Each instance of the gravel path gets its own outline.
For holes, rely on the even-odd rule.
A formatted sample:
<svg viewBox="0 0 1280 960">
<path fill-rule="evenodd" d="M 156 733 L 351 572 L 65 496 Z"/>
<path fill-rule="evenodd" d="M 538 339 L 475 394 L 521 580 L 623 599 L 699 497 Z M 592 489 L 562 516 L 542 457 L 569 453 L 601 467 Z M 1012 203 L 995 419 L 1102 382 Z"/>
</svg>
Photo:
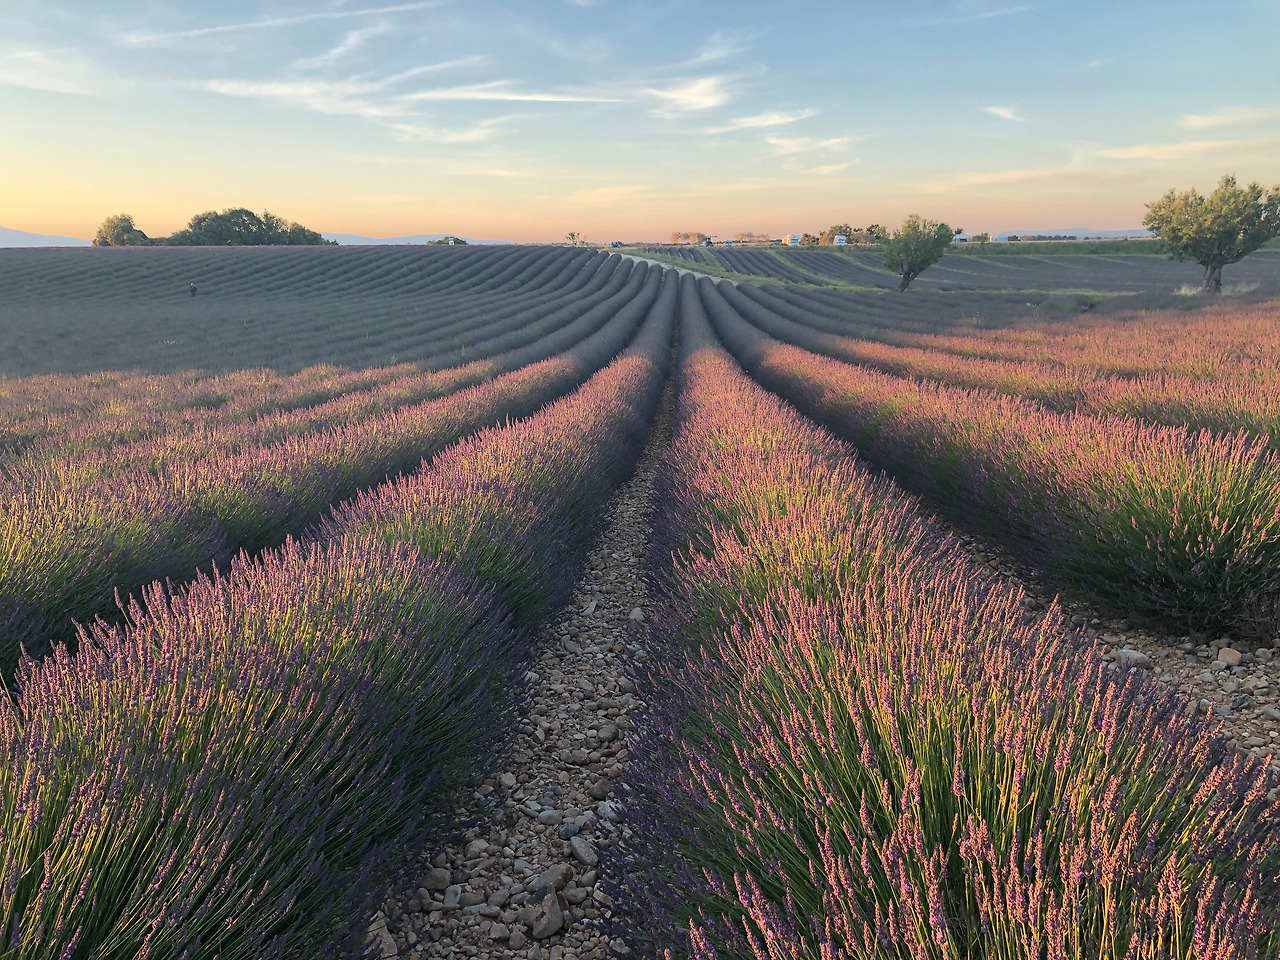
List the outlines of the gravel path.
<svg viewBox="0 0 1280 960">
<path fill-rule="evenodd" d="M 459 841 L 420 866 L 416 891 L 385 903 L 368 931 L 384 958 L 529 958 L 533 960 L 596 960 L 629 948 L 624 939 L 609 940 L 600 930 L 610 917 L 610 899 L 597 884 L 597 856 L 630 832 L 621 822 L 617 796 L 622 792 L 628 756 L 627 743 L 640 704 L 625 671 L 648 656 L 637 641 L 648 609 L 648 591 L 643 572 L 654 471 L 668 440 L 672 398 L 669 384 L 635 477 L 620 490 L 608 509 L 605 531 L 590 555 L 587 573 L 577 585 L 573 602 L 542 633 L 532 656 L 531 699 L 513 734 L 512 750 L 500 770 L 462 801 L 457 820 L 475 822 Z"/>
</svg>

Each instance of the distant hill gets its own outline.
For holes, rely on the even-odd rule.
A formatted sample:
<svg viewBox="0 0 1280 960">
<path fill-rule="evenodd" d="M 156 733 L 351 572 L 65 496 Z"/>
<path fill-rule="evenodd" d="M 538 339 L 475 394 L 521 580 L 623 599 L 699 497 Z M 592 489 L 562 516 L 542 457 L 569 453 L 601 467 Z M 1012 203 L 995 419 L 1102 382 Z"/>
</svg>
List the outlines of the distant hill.
<svg viewBox="0 0 1280 960">
<path fill-rule="evenodd" d="M 54 247 L 77 246 L 92 246 L 91 241 L 87 239 L 50 235 L 45 235 L 0 227 L 0 248 L 27 247 Z"/>
<path fill-rule="evenodd" d="M 1142 238 L 1148 238 L 1153 235 L 1145 229 L 1107 230 L 1102 230 L 1086 227 L 1008 230 L 993 235 L 999 239 L 1004 239 L 1011 235 L 1021 236 L 1032 235 L 1055 236 L 1074 236 L 1080 238 L 1123 238 L 1127 237 Z"/>
<path fill-rule="evenodd" d="M 381 238 L 372 238 L 358 235 L 325 232 L 321 234 L 327 239 L 334 240 L 343 245 L 391 245 L 422 244 L 432 241 L 441 239 L 449 234 L 415 235 Z M 496 240 L 482 240 L 462 237 L 468 244 L 487 245 L 508 243 L 508 241 Z"/>
</svg>

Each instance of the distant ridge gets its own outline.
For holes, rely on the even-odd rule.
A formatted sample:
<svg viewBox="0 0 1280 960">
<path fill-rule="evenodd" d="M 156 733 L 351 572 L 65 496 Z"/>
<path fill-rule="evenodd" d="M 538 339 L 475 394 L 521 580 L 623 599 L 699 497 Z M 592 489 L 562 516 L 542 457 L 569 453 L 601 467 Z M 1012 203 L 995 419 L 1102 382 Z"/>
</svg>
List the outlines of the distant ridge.
<svg viewBox="0 0 1280 960">
<path fill-rule="evenodd" d="M 1149 231 L 1140 228 L 1117 230 L 1102 230 L 1085 227 L 1012 230 L 1003 231 L 993 236 L 1002 240 L 1010 235 L 1022 236 L 1031 235 L 1054 236 L 1074 236 L 1082 239 L 1086 237 L 1093 238 L 1098 237 L 1107 239 L 1130 238 L 1149 238 L 1153 235 Z"/>
<path fill-rule="evenodd" d="M 86 239 L 33 233 L 0 227 L 0 248 L 60 247 L 71 246 L 91 246 L 92 242 Z"/>
<path fill-rule="evenodd" d="M 343 245 L 392 245 L 421 244 L 444 238 L 448 234 L 412 235 L 384 238 L 372 238 L 359 235 L 322 232 L 325 239 L 334 240 Z M 499 240 L 481 240 L 470 238 L 460 237 L 469 244 L 484 245 L 504 244 L 510 242 Z"/>
</svg>

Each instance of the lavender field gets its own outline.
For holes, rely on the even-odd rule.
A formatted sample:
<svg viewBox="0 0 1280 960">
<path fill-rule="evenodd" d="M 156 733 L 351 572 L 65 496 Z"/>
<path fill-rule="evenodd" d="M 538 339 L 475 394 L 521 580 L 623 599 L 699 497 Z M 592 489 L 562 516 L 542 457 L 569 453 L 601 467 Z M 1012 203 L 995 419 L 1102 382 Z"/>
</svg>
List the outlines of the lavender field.
<svg viewBox="0 0 1280 960">
<path fill-rule="evenodd" d="M 1280 957 L 1280 424 L 1275 257 L 1257 257 L 1258 288 L 1245 297 L 1170 303 L 1165 262 L 1144 274 L 1116 258 L 951 257 L 918 295 L 855 290 L 874 269 L 847 253 L 715 251 L 726 269 L 786 283 L 718 280 L 584 247 L 0 250 L 0 313 L 10 338 L 0 371 L 0 958 L 505 958 L 601 960 L 606 956 L 757 960 Z M 1074 289 L 1136 294 L 1082 309 Z M 1110 623 L 1142 631 L 1146 647 L 1116 640 Z M 619 529 L 619 490 L 643 504 Z"/>
</svg>

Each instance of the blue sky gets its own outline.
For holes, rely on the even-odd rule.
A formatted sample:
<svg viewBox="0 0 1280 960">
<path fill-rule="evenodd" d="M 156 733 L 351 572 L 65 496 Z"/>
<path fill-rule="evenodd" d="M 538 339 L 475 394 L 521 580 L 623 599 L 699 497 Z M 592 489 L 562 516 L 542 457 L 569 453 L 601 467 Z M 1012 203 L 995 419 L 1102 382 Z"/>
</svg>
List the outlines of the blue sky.
<svg viewBox="0 0 1280 960">
<path fill-rule="evenodd" d="M 435 231 L 514 239 L 556 239 L 575 229 L 594 239 L 664 237 L 672 230 L 789 232 L 822 229 L 832 222 L 891 223 L 914 211 L 974 230 L 1136 227 L 1145 203 L 1172 186 L 1210 188 L 1223 173 L 1280 182 L 1280 0 L 1224 0 L 1216 3 L 971 0 L 901 3 L 674 0 L 599 0 L 264 3 L 0 1 L 0 226 L 87 237 L 106 214 L 127 211 L 151 234 L 169 232 L 198 210 L 236 205 L 266 208 L 326 231 L 389 235 Z"/>
</svg>

